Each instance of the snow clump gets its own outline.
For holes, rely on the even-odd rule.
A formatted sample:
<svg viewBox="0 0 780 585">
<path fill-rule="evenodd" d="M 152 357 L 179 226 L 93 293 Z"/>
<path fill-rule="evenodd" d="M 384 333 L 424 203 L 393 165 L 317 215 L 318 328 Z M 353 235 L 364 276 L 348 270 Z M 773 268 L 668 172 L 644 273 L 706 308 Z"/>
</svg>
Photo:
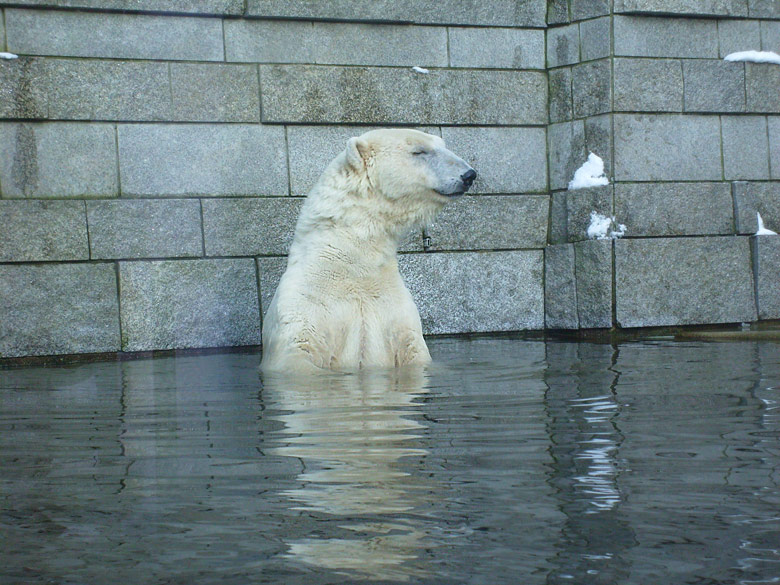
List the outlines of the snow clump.
<svg viewBox="0 0 780 585">
<path fill-rule="evenodd" d="M 573 190 L 608 185 L 609 181 L 604 172 L 604 162 L 600 157 L 591 152 L 588 157 L 587 161 L 576 171 L 573 178 L 568 185 L 568 189 Z"/>
<path fill-rule="evenodd" d="M 17 59 L 18 55 L 12 53 L 6 52 L 0 52 L 0 58 L 3 59 Z"/>
<path fill-rule="evenodd" d="M 428 69 L 417 66 L 413 66 L 412 69 L 414 71 L 421 74 L 428 74 L 429 72 L 429 70 Z"/>
<path fill-rule="evenodd" d="M 757 212 L 758 229 L 755 235 L 778 235 L 777 233 L 765 227 L 761 215 Z"/>
<path fill-rule="evenodd" d="M 762 51 L 751 50 L 747 51 L 735 52 L 726 56 L 723 60 L 732 62 L 741 61 L 760 63 L 771 63 L 780 65 L 780 55 L 771 51 Z"/>
<path fill-rule="evenodd" d="M 587 235 L 589 239 L 605 240 L 610 239 L 617 239 L 625 235 L 627 227 L 623 224 L 618 224 L 614 216 L 610 217 L 601 214 L 595 211 L 590 212 L 591 221 L 587 231 Z"/>
</svg>

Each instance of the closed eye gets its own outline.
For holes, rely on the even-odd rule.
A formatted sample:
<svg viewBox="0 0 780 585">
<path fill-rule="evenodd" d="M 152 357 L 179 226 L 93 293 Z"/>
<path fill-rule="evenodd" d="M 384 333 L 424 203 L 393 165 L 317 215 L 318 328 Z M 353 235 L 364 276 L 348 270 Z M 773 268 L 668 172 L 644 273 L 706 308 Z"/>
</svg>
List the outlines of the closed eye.
<svg viewBox="0 0 780 585">
<path fill-rule="evenodd" d="M 418 156 L 421 155 L 429 154 L 429 151 L 422 149 L 418 149 L 420 150 L 416 150 L 412 151 L 412 155 Z"/>
</svg>

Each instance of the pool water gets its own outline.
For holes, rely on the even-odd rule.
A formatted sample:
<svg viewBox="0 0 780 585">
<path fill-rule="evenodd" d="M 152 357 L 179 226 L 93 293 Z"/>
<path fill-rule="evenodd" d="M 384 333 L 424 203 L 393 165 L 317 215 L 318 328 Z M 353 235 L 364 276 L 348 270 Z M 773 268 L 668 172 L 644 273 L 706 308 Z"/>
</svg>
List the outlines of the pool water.
<svg viewBox="0 0 780 585">
<path fill-rule="evenodd" d="M 717 343 L 658 341 L 616 345 L 486 338 L 430 340 L 435 365 L 427 370 L 323 376 L 309 381 L 259 375 L 260 355 L 234 353 L 0 370 L 0 584 L 317 584 L 353 582 L 459 584 L 751 584 L 780 582 L 780 345 L 770 342 Z"/>
</svg>

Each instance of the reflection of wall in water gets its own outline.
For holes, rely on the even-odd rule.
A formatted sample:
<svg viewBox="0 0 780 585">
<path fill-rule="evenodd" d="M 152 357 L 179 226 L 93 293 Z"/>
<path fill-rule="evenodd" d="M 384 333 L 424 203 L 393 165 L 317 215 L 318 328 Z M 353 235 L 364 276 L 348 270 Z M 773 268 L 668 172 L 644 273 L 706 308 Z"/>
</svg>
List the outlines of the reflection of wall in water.
<svg viewBox="0 0 780 585">
<path fill-rule="evenodd" d="M 88 522 L 92 510 L 79 507 L 84 484 L 94 500 L 111 497 L 118 487 L 117 482 L 106 481 L 96 482 L 94 478 L 122 472 L 115 463 L 120 451 L 116 438 L 120 432 L 120 397 L 118 389 L 121 371 L 118 363 L 103 363 L 78 366 L 54 366 L 0 370 L 4 390 L 0 395 L 0 410 L 5 421 L 13 421 L 13 426 L 6 432 L 0 432 L 0 452 L 9 467 L 4 470 L 3 480 L 16 484 L 14 489 L 2 489 L 3 510 L 40 526 L 39 534 L 55 534 L 66 529 L 77 530 Z M 13 555 L 11 527 L 6 525 L 3 545 L 5 554 Z M 61 513 L 66 508 L 73 510 L 71 515 Z M 30 487 L 21 491 L 17 486 L 26 484 Z"/>
<path fill-rule="evenodd" d="M 282 547 L 273 533 L 286 507 L 268 496 L 295 475 L 298 466 L 295 462 L 266 456 L 263 449 L 266 435 L 282 425 L 263 416 L 260 398 L 259 357 L 247 354 L 224 354 L 123 362 L 121 430 L 117 437 L 123 451 L 125 464 L 119 484 L 119 497 L 126 517 L 122 523 L 125 554 L 135 554 L 140 558 L 166 559 L 163 565 L 186 573 L 190 568 L 181 566 L 181 549 L 169 550 L 169 543 L 185 543 L 188 551 L 207 551 L 211 560 L 241 558 L 246 567 L 253 567 L 282 552 Z"/>
<path fill-rule="evenodd" d="M 760 532 L 760 527 L 747 531 L 739 522 L 761 508 L 777 509 L 778 500 L 761 502 L 779 489 L 777 470 L 765 462 L 768 445 L 777 446 L 777 420 L 762 399 L 776 399 L 778 392 L 767 389 L 767 380 L 778 380 L 780 348 L 774 343 L 678 343 L 623 344 L 616 367 L 621 373 L 618 391 L 624 407 L 619 422 L 626 439 L 620 450 L 632 471 L 621 477 L 621 485 L 631 496 L 622 506 L 642 547 L 626 556 L 638 575 L 668 576 L 674 572 L 688 576 L 727 575 L 743 562 L 756 563 L 768 553 L 754 550 L 755 543 L 743 543 L 744 534 Z M 755 503 L 743 510 L 723 494 L 734 493 L 744 505 L 751 493 Z M 751 364 L 741 379 L 734 379 L 733 364 Z M 734 575 L 734 582 L 751 582 L 750 571 Z M 663 413 L 663 420 L 649 416 L 648 412 Z M 755 431 L 765 427 L 765 436 Z M 771 538 L 776 542 L 776 528 Z"/>
<path fill-rule="evenodd" d="M 608 345 L 547 343 L 548 367 L 545 378 L 548 388 L 545 400 L 549 418 L 549 430 L 554 471 L 550 479 L 559 500 L 559 508 L 566 517 L 555 556 L 551 561 L 556 568 L 551 575 L 552 583 L 616 583 L 626 580 L 630 567 L 624 559 L 625 553 L 637 543 L 630 522 L 624 511 L 625 493 L 621 473 L 625 467 L 623 449 L 624 433 L 617 419 L 620 407 L 615 389 L 620 377 L 614 367 L 619 357 L 618 350 Z"/>
<path fill-rule="evenodd" d="M 309 378 L 288 378 L 281 376 L 264 376 L 264 399 L 273 406 L 273 418 L 284 423 L 284 429 L 276 435 L 277 446 L 269 452 L 299 461 L 302 469 L 298 475 L 298 487 L 284 491 L 295 507 L 325 521 L 317 529 L 323 535 L 286 539 L 291 557 L 307 564 L 373 579 L 402 580 L 421 577 L 426 573 L 414 563 L 426 546 L 426 527 L 418 512 L 431 497 L 432 486 L 418 474 L 411 474 L 404 460 L 418 460 L 427 454 L 418 440 L 424 431 L 418 398 L 426 391 L 424 372 L 418 368 L 395 372 L 321 375 Z"/>
<path fill-rule="evenodd" d="M 129 465 L 126 481 L 135 487 L 153 490 L 173 478 L 187 478 L 191 486 L 208 490 L 211 483 L 223 476 L 234 478 L 237 470 L 230 467 L 230 462 L 241 462 L 248 474 L 257 470 L 257 438 L 263 433 L 258 411 L 260 383 L 255 361 L 239 354 L 219 355 L 133 361 L 122 363 L 122 383 L 123 429 L 120 439 Z"/>
<path fill-rule="evenodd" d="M 546 583 L 546 575 L 554 566 L 544 562 L 553 556 L 564 516 L 559 510 L 553 487 L 545 481 L 554 465 L 550 452 L 544 398 L 546 387 L 544 380 L 546 367 L 545 343 L 506 338 L 442 339 L 430 340 L 431 352 L 439 362 L 448 365 L 434 370 L 423 410 L 428 424 L 430 454 L 426 459 L 426 467 L 434 471 L 443 489 L 437 507 L 445 509 L 439 513 L 449 519 L 449 530 L 461 533 L 455 540 L 463 545 L 463 554 L 453 555 L 453 575 L 482 575 L 489 582 L 527 584 Z M 516 567 L 535 567 L 533 573 L 519 575 Z"/>
</svg>

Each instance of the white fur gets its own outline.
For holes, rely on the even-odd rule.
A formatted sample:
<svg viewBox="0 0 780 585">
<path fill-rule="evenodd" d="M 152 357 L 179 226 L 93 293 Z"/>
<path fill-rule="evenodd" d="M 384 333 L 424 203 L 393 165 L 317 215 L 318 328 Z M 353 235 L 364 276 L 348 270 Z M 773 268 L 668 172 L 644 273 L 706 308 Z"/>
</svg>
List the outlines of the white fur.
<svg viewBox="0 0 780 585">
<path fill-rule="evenodd" d="M 396 253 L 400 240 L 410 228 L 420 226 L 432 218 L 448 200 L 448 196 L 462 193 L 467 187 L 459 179 L 470 167 L 447 149 L 441 138 L 412 130 L 387 129 L 368 132 L 347 142 L 347 148 L 332 161 L 310 193 L 302 208 L 288 258 L 288 265 L 265 317 L 263 332 L 263 370 L 299 371 L 325 368 L 346 371 L 369 367 L 390 367 L 431 362 L 422 334 L 419 313 L 399 274 Z"/>
</svg>

